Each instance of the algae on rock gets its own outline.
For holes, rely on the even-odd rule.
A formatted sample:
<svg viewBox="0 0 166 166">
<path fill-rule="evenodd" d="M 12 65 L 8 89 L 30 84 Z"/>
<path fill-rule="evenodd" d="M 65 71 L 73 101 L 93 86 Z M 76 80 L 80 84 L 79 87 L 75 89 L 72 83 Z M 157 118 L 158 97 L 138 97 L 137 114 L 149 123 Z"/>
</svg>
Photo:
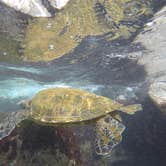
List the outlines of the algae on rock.
<svg viewBox="0 0 166 166">
<path fill-rule="evenodd" d="M 79 45 L 83 38 L 89 36 L 106 35 L 107 40 L 111 41 L 120 38 L 125 39 L 129 39 L 136 30 L 141 27 L 136 22 L 143 16 L 148 16 L 152 14 L 150 7 L 151 3 L 136 0 L 106 0 L 108 1 L 100 0 L 77 0 L 71 1 L 64 7 L 64 9 L 58 12 L 55 17 L 51 18 L 37 18 L 31 21 L 30 21 L 26 36 L 24 43 L 26 46 L 24 52 L 24 60 L 29 61 L 49 61 L 60 57 L 70 52 Z"/>
</svg>

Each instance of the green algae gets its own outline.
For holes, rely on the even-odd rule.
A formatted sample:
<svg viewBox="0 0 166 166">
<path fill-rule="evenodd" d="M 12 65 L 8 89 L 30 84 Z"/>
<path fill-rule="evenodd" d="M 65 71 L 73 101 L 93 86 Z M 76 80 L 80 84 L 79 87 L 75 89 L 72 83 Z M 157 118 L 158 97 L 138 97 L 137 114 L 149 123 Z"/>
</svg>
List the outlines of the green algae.
<svg viewBox="0 0 166 166">
<path fill-rule="evenodd" d="M 51 18 L 36 18 L 30 21 L 29 26 L 27 30 L 25 39 L 24 44 L 25 44 L 24 57 L 23 59 L 26 61 L 49 61 L 60 57 L 66 54 L 71 52 L 78 46 L 82 39 L 88 36 L 95 36 L 100 35 L 109 34 L 106 39 L 110 41 L 120 38 L 123 39 L 129 39 L 140 27 L 140 25 L 134 23 L 144 16 L 149 16 L 153 13 L 150 8 L 150 3 L 142 1 L 134 0 L 105 0 L 78 0 L 74 1 L 71 1 L 67 4 L 65 8 L 57 13 L 55 17 Z M 129 25 L 128 22 L 132 22 L 132 25 Z"/>
<path fill-rule="evenodd" d="M 6 37 L 1 34 L 0 41 L 0 61 L 14 62 L 18 62 L 21 61 L 19 50 L 20 44 L 18 41 L 14 40 L 10 37 Z"/>
</svg>

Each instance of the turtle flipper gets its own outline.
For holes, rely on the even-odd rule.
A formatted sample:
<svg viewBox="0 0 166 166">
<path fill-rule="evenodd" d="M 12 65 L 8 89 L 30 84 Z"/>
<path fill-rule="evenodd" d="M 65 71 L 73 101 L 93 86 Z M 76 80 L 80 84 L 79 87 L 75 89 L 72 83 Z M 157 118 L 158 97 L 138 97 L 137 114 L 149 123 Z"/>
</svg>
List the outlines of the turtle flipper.
<svg viewBox="0 0 166 166">
<path fill-rule="evenodd" d="M 20 111 L 16 112 L 0 112 L 0 140 L 9 135 L 10 135 L 10 134 L 13 130 L 21 121 L 26 119 L 28 114 L 27 114 L 26 110 L 25 112 L 23 111 Z"/>
<path fill-rule="evenodd" d="M 128 114 L 132 115 L 137 112 L 140 111 L 144 110 L 143 109 L 141 104 L 132 104 L 134 105 L 122 106 L 120 109 L 120 111 L 124 112 Z"/>
<path fill-rule="evenodd" d="M 121 135 L 124 130 L 125 130 L 125 126 L 123 124 L 118 121 L 114 119 L 109 115 L 105 116 L 105 117 L 98 120 L 96 126 L 96 153 L 99 155 L 106 155 L 110 154 L 113 148 L 120 143 L 122 139 L 122 135 Z"/>
</svg>

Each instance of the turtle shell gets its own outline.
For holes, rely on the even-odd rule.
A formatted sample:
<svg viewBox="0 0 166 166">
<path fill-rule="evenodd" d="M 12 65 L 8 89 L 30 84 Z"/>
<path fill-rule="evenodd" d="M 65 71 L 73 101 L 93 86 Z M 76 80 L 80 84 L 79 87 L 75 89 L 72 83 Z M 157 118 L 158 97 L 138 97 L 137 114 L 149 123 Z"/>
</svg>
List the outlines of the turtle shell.
<svg viewBox="0 0 166 166">
<path fill-rule="evenodd" d="M 81 90 L 69 88 L 51 88 L 53 89 L 49 89 L 41 91 L 35 95 L 35 96 L 32 100 L 32 105 L 31 118 L 38 121 L 38 122 L 51 123 L 62 123 L 75 122 L 79 122 L 94 119 L 116 110 L 122 106 L 122 105 L 108 98 L 101 96 L 96 95 L 96 94 Z"/>
</svg>

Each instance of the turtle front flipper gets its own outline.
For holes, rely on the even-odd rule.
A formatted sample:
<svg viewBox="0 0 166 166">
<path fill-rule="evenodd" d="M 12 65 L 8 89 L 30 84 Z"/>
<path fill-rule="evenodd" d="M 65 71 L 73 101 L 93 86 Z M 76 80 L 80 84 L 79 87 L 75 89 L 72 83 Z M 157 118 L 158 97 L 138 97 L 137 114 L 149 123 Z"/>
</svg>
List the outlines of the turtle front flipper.
<svg viewBox="0 0 166 166">
<path fill-rule="evenodd" d="M 4 139 L 3 138 L 8 136 L 19 123 L 27 118 L 28 114 L 28 112 L 23 110 L 15 112 L 0 112 L 0 140 Z"/>
<path fill-rule="evenodd" d="M 106 155 L 110 154 L 113 148 L 121 142 L 122 138 L 122 133 L 125 129 L 125 126 L 121 123 L 118 121 L 114 119 L 109 115 L 106 116 L 98 120 L 96 126 L 96 153 L 99 155 Z"/>
</svg>

